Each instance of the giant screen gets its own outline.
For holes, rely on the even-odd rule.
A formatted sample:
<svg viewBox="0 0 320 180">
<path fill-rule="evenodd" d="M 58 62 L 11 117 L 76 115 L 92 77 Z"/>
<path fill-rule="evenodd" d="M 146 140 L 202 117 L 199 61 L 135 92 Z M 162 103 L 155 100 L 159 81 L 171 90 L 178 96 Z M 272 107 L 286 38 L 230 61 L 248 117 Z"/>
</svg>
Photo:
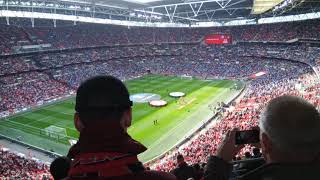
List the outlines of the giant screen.
<svg viewBox="0 0 320 180">
<path fill-rule="evenodd" d="M 231 35 L 225 34 L 210 34 L 205 37 L 205 43 L 208 44 L 230 44 L 232 43 L 232 39 Z"/>
</svg>

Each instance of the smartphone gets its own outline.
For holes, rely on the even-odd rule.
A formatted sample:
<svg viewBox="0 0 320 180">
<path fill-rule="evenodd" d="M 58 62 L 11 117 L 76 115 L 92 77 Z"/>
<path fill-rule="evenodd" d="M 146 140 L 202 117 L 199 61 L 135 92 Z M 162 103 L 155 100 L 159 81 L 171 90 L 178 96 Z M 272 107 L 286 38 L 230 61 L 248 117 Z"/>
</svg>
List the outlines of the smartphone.
<svg viewBox="0 0 320 180">
<path fill-rule="evenodd" d="M 235 135 L 235 142 L 237 145 L 244 144 L 249 144 L 258 143 L 260 141 L 259 136 L 259 130 L 246 130 L 244 131 L 237 131 Z"/>
</svg>

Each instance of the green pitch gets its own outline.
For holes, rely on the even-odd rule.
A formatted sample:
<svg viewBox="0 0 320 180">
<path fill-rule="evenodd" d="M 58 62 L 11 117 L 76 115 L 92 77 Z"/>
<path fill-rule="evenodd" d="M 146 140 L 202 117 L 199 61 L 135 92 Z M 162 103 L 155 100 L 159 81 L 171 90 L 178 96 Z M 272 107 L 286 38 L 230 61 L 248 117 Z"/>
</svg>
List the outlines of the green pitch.
<svg viewBox="0 0 320 180">
<path fill-rule="evenodd" d="M 189 79 L 178 77 L 152 75 L 148 75 L 137 79 L 126 81 L 126 84 L 131 94 L 142 93 L 152 93 L 161 95 L 161 98 L 169 103 L 166 107 L 152 107 L 147 103 L 134 103 L 133 110 L 133 122 L 128 131 L 131 136 L 148 147 L 147 151 L 138 157 L 144 162 L 148 161 L 164 153 L 170 149 L 176 146 L 177 142 L 182 140 L 195 130 L 201 126 L 204 122 L 212 117 L 213 113 L 208 106 L 217 105 L 217 102 L 226 102 L 237 94 L 238 90 L 229 89 L 234 86 L 235 81 L 227 80 L 209 80 Z M 0 121 L 0 133 L 13 138 L 17 138 L 26 143 L 48 150 L 54 151 L 60 154 L 66 154 L 70 146 L 69 139 L 77 139 L 79 134 L 75 129 L 73 124 L 74 102 L 74 97 L 67 100 L 38 108 Z M 169 92 L 180 91 L 186 93 L 182 103 L 176 98 L 169 97 Z M 65 134 L 63 134 L 57 136 L 44 131 L 49 128 L 54 127 L 63 128 Z M 159 121 L 155 126 L 153 122 L 155 120 Z"/>
</svg>

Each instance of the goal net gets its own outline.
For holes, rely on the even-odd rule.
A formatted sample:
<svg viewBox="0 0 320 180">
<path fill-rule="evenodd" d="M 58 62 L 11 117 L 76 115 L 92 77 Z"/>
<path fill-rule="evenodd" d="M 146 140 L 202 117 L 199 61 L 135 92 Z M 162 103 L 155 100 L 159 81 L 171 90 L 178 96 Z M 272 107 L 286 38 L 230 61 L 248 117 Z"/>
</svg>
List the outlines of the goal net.
<svg viewBox="0 0 320 180">
<path fill-rule="evenodd" d="M 59 127 L 52 125 L 49 126 L 41 130 L 40 133 L 49 137 L 56 139 L 62 139 L 67 137 L 66 129 L 64 128 Z"/>
</svg>

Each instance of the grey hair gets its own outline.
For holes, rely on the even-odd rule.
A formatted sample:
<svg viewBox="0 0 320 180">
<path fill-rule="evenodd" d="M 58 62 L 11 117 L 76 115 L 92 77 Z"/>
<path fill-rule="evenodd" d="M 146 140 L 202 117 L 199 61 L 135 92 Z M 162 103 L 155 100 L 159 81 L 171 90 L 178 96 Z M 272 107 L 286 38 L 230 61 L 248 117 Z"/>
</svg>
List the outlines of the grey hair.
<svg viewBox="0 0 320 180">
<path fill-rule="evenodd" d="M 299 97 L 285 95 L 274 99 L 269 102 L 261 116 L 259 125 L 262 132 L 266 134 L 277 148 L 283 152 L 290 152 L 299 153 L 303 152 L 308 153 L 320 153 L 320 115 L 316 108 L 311 104 L 305 100 Z"/>
</svg>

